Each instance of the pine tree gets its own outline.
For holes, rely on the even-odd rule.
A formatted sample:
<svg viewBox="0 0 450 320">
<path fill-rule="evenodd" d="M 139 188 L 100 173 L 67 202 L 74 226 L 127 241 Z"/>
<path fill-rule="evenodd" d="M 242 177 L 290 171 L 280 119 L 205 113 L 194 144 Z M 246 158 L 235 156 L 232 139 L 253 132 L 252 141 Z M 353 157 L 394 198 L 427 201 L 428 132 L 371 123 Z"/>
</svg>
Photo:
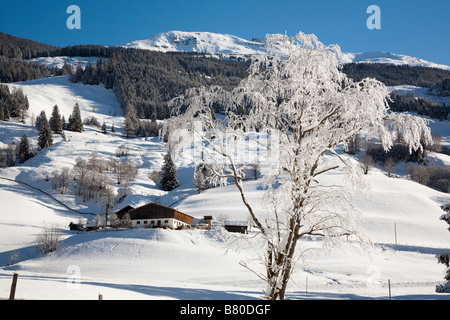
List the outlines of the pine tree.
<svg viewBox="0 0 450 320">
<path fill-rule="evenodd" d="M 162 169 L 162 174 L 160 184 L 162 189 L 166 191 L 170 191 L 178 187 L 178 181 L 176 177 L 176 167 L 171 157 L 170 152 L 169 152 L 165 155 L 164 159 L 164 163 Z"/>
<path fill-rule="evenodd" d="M 25 134 L 24 134 L 21 139 L 19 146 L 19 153 L 18 155 L 20 163 L 22 163 L 24 162 L 33 156 L 33 151 L 30 147 L 27 135 Z"/>
<path fill-rule="evenodd" d="M 40 117 L 39 116 L 40 122 L 40 126 L 41 128 L 39 132 L 38 143 L 39 148 L 42 149 L 52 145 L 53 144 L 52 133 L 51 129 L 44 111 L 42 111 Z"/>
<path fill-rule="evenodd" d="M 27 97 L 24 93 L 21 87 L 16 89 L 14 89 L 11 95 L 12 102 L 10 108 L 10 115 L 13 117 L 20 117 L 22 122 L 24 123 L 25 121 L 25 117 L 29 108 L 29 102 Z"/>
<path fill-rule="evenodd" d="M 101 127 L 101 129 L 102 133 L 107 134 L 107 128 L 105 123 L 103 123 Z"/>
<path fill-rule="evenodd" d="M 35 126 L 38 132 L 41 132 L 42 130 L 43 118 L 47 118 L 46 117 L 45 111 L 41 111 L 41 112 L 36 118 L 35 122 Z"/>
<path fill-rule="evenodd" d="M 125 130 L 127 134 L 127 138 L 129 138 L 131 134 L 135 134 L 139 127 L 139 121 L 136 110 L 134 106 L 130 104 L 130 105 L 127 106 L 127 113 L 125 118 L 124 129 Z"/>
<path fill-rule="evenodd" d="M 158 132 L 157 119 L 157 114 L 156 107 L 154 104 L 152 108 L 152 113 L 150 127 L 150 134 L 154 136 L 157 136 Z"/>
<path fill-rule="evenodd" d="M 68 130 L 71 131 L 79 132 L 83 132 L 84 130 L 83 122 L 82 122 L 80 109 L 78 103 L 76 103 L 73 109 L 73 111 L 70 117 L 69 116 L 68 126 Z"/>
<path fill-rule="evenodd" d="M 62 116 L 61 121 L 63 130 L 66 130 L 67 128 L 67 124 L 64 116 Z"/>
<path fill-rule="evenodd" d="M 61 133 L 63 130 L 63 124 L 62 119 L 60 114 L 59 109 L 57 105 L 55 105 L 53 109 L 52 115 L 49 121 L 50 126 L 51 130 L 55 133 Z"/>
</svg>

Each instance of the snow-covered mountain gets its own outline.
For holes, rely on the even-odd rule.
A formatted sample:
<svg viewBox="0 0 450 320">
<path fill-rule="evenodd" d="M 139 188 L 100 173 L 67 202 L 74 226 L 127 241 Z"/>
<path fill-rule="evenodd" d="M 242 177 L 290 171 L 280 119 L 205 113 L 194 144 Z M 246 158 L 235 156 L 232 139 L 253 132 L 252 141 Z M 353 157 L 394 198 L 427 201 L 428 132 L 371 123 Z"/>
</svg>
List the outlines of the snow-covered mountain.
<svg viewBox="0 0 450 320">
<path fill-rule="evenodd" d="M 228 56 L 232 55 L 244 57 L 267 54 L 263 38 L 255 41 L 246 40 L 233 35 L 207 32 L 198 32 L 168 31 L 170 32 L 161 33 L 154 35 L 146 39 L 133 41 L 122 45 L 123 47 L 144 49 L 165 52 L 198 52 L 207 53 L 213 55 L 219 55 Z M 418 66 L 438 68 L 450 70 L 450 66 L 434 63 L 418 58 L 398 54 L 382 52 L 364 52 L 360 53 L 343 53 L 341 60 L 344 63 L 382 63 L 389 64 Z"/>
<path fill-rule="evenodd" d="M 377 63 L 399 65 L 404 65 L 426 67 L 437 68 L 446 70 L 450 70 L 450 66 L 435 63 L 418 58 L 405 55 L 383 52 L 365 52 L 361 53 L 343 53 L 341 60 L 344 63 Z"/>
<path fill-rule="evenodd" d="M 249 56 L 258 55 L 263 55 L 267 53 L 264 42 L 250 41 L 231 35 L 207 32 L 195 32 L 169 31 L 169 32 L 157 34 L 143 40 L 139 40 L 124 44 L 123 47 L 144 49 L 165 52 L 197 52 L 208 53 L 214 55 L 220 54 L 229 55 Z"/>
</svg>

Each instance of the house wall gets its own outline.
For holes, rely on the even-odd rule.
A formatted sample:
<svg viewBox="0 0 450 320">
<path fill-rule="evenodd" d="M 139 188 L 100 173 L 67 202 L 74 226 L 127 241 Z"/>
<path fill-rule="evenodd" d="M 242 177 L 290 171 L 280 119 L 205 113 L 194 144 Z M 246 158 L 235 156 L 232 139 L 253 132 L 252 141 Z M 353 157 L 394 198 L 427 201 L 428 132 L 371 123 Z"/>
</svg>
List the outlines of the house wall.
<svg viewBox="0 0 450 320">
<path fill-rule="evenodd" d="M 161 218 L 157 219 L 140 219 L 132 220 L 132 227 L 135 228 L 143 228 L 166 227 L 170 228 L 175 229 L 181 226 L 186 227 L 190 226 L 189 224 L 173 218 Z M 158 221 L 160 221 L 160 226 L 158 225 Z"/>
</svg>

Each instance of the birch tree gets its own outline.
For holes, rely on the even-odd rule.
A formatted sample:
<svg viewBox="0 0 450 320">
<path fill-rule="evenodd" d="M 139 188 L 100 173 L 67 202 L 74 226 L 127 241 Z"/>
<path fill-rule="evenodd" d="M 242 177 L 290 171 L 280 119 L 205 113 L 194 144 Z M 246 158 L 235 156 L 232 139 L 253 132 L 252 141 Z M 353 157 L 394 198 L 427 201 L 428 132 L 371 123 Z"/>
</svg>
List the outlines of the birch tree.
<svg viewBox="0 0 450 320">
<path fill-rule="evenodd" d="M 391 112 L 388 107 L 388 90 L 380 81 L 368 78 L 355 82 L 342 73 L 337 59 L 341 53 L 338 45 L 324 45 L 312 34 L 300 33 L 292 37 L 285 35 L 268 35 L 265 41 L 271 54 L 254 58 L 249 66 L 248 75 L 231 93 L 217 87 L 189 89 L 186 94 L 171 101 L 170 105 L 176 113 L 166 124 L 163 133 L 168 136 L 169 147 L 178 152 L 187 144 L 200 144 L 205 155 L 209 157 L 212 178 L 223 184 L 234 183 L 255 228 L 265 244 L 260 255 L 265 268 L 263 273 L 255 271 L 266 282 L 265 299 L 283 299 L 296 262 L 308 249 L 308 241 L 301 241 L 308 237 L 319 237 L 324 245 L 337 245 L 349 239 L 357 242 L 363 239 L 358 223 L 359 212 L 351 203 L 352 191 L 359 191 L 364 179 L 358 163 L 342 153 L 348 141 L 357 135 L 369 135 L 378 140 L 386 151 L 392 147 L 397 132 L 401 132 L 411 151 L 421 148 L 420 138 L 430 139 L 430 131 L 423 119 L 409 115 Z M 253 132 L 266 133 L 267 138 L 255 141 L 267 152 L 264 159 L 259 159 L 264 175 L 264 206 L 258 206 L 249 202 L 243 182 L 246 164 L 240 161 L 230 144 L 244 143 L 253 139 Z M 325 178 L 333 172 L 344 172 L 342 183 L 331 183 Z M 213 109 L 218 105 L 223 106 L 225 117 L 214 117 Z M 192 136 L 188 140 L 186 131 Z M 299 242 L 303 243 L 297 252 Z"/>
</svg>

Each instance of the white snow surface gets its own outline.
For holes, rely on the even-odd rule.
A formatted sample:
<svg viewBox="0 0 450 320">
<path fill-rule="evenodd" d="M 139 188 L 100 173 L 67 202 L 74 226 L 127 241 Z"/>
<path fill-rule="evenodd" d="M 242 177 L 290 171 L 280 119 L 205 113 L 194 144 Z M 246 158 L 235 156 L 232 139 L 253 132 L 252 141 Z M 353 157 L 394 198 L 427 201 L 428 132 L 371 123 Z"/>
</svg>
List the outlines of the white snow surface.
<svg viewBox="0 0 450 320">
<path fill-rule="evenodd" d="M 251 231 L 249 235 L 231 234 L 220 228 L 209 230 L 176 230 L 154 229 L 105 230 L 88 233 L 69 231 L 68 224 L 82 219 L 92 219 L 92 215 L 80 215 L 65 208 L 43 193 L 20 184 L 0 179 L 0 299 L 8 299 L 13 272 L 20 274 L 15 299 L 96 300 L 100 292 L 105 299 L 230 299 L 260 299 L 265 286 L 262 281 L 239 263 L 244 262 L 256 270 L 264 272 L 257 256 L 262 253 L 257 235 Z M 450 299 L 450 295 L 435 293 L 435 286 L 443 282 L 445 266 L 437 263 L 436 255 L 449 250 L 450 238 L 446 223 L 438 218 L 444 213 L 439 206 L 450 202 L 450 194 L 436 191 L 411 181 L 402 174 L 404 167 L 398 166 L 396 178 L 388 178 L 382 167 L 373 168 L 364 178 L 370 187 L 366 193 L 354 198 L 354 203 L 361 213 L 361 229 L 374 245 L 367 250 L 351 245 L 326 251 L 319 249 L 322 241 L 311 238 L 300 240 L 299 248 L 318 247 L 305 261 L 299 259 L 287 293 L 286 299 L 388 299 L 388 279 L 393 299 Z M 206 215 L 238 221 L 247 221 L 248 215 L 235 186 L 217 187 L 198 194 L 192 183 L 194 168 L 189 158 L 175 158 L 180 186 L 171 192 L 161 191 L 149 177 L 151 171 L 160 169 L 166 149 L 158 137 L 126 139 L 121 127 L 124 119 L 113 93 L 102 86 L 88 86 L 70 83 L 67 76 L 12 84 L 22 87 L 30 102 L 30 113 L 37 115 L 42 109 L 50 116 L 52 107 L 57 103 L 67 120 L 75 102 L 79 102 L 83 118 L 94 115 L 108 126 L 115 123 L 116 133 L 101 134 L 96 127 L 86 126 L 84 133 L 66 132 L 67 141 L 54 134 L 54 145 L 38 152 L 36 156 L 23 164 L 0 170 L 0 176 L 26 182 L 49 193 L 72 208 L 87 213 L 102 213 L 101 204 L 85 203 L 72 195 L 55 193 L 46 177 L 55 169 L 73 166 L 78 155 L 86 158 L 95 150 L 103 160 L 113 156 L 117 147 L 124 144 L 130 148 L 128 157 L 139 166 L 139 174 L 132 182 L 130 195 L 113 209 L 120 209 L 128 204 L 136 206 L 153 201 L 172 206 L 198 219 Z M 63 228 L 63 238 L 56 252 L 43 256 L 34 247 L 35 238 L 47 223 L 55 223 Z M 18 139 L 26 132 L 35 148 L 37 135 L 29 121 L 24 124 L 16 121 L 0 122 L 0 142 L 5 144 Z M 260 209 L 262 192 L 261 180 L 248 179 L 244 184 L 250 202 Z M 449 121 L 442 121 L 439 126 L 440 134 L 450 136 Z M 326 175 L 330 182 L 342 178 L 342 172 Z M 439 159 L 449 161 L 450 157 L 440 154 Z M 12 253 L 19 254 L 11 266 Z"/>
</svg>

